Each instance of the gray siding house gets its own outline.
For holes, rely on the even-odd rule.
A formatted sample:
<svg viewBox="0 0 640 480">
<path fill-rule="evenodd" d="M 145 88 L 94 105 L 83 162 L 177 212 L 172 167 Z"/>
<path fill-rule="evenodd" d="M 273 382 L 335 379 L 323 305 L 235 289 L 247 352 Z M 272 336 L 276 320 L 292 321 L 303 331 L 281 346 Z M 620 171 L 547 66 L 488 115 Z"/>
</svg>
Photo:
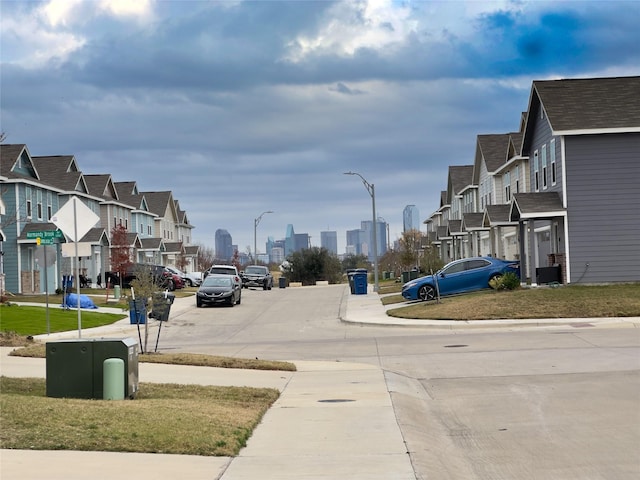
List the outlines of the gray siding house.
<svg viewBox="0 0 640 480">
<path fill-rule="evenodd" d="M 510 219 L 519 224 L 520 254 L 523 270 L 535 284 L 537 269 L 559 265 L 563 283 L 640 282 L 640 77 L 609 78 L 576 79 L 533 82 L 522 144 L 522 155 L 529 157 L 530 183 L 526 193 L 515 193 L 511 204 Z"/>
</svg>

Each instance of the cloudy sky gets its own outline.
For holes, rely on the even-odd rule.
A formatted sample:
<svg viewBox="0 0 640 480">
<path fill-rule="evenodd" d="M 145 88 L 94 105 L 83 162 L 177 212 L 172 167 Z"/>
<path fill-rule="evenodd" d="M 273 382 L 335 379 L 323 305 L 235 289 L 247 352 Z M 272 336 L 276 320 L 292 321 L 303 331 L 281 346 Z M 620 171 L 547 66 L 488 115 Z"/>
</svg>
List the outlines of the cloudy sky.
<svg viewBox="0 0 640 480">
<path fill-rule="evenodd" d="M 346 230 L 359 228 L 361 220 L 371 220 L 371 199 L 358 177 L 342 175 L 347 171 L 357 172 L 375 185 L 377 213 L 388 222 L 391 241 L 402 233 L 402 208 L 415 203 L 423 220 L 439 207 L 439 192 L 446 189 L 448 166 L 474 163 L 476 135 L 517 131 L 521 112 L 526 110 L 532 80 L 640 74 L 640 1 L 469 1 L 240 1 L 101 0 L 1 1 L 0 127 L 8 143 L 26 143 L 32 155 L 75 155 L 84 174 L 110 173 L 115 181 L 136 180 L 141 191 L 171 190 L 195 227 L 194 242 L 213 247 L 216 228 L 227 229 L 242 252 L 253 247 L 254 219 L 268 209 L 258 228 L 258 249 L 263 252 L 266 237 L 284 238 L 288 223 L 319 247 L 322 230 L 337 230 L 339 251 L 344 252 Z"/>
</svg>

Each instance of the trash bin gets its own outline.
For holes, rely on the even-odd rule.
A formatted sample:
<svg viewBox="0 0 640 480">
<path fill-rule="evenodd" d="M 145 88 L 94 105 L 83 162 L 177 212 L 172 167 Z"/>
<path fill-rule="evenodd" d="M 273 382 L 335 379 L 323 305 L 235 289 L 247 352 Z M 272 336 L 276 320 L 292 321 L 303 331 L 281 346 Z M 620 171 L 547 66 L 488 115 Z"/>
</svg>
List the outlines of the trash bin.
<svg viewBox="0 0 640 480">
<path fill-rule="evenodd" d="M 367 270 L 362 269 L 358 269 L 353 275 L 353 282 L 354 286 L 353 293 L 357 295 L 367 294 Z"/>
<path fill-rule="evenodd" d="M 152 299 L 152 310 L 149 314 L 149 318 L 154 318 L 160 321 L 168 321 L 170 310 L 175 298 L 175 295 L 167 292 L 163 293 L 154 293 Z"/>
<path fill-rule="evenodd" d="M 282 276 L 279 279 L 279 288 L 286 288 L 286 277 Z"/>
<path fill-rule="evenodd" d="M 356 270 L 354 269 L 348 269 L 347 272 L 347 276 L 350 288 L 350 292 L 351 294 L 355 294 L 354 280 L 353 276 L 354 276 Z"/>
<path fill-rule="evenodd" d="M 121 293 L 121 289 L 120 285 L 115 285 L 114 288 L 114 298 L 116 299 L 120 299 Z"/>
<path fill-rule="evenodd" d="M 142 299 L 138 299 L 134 300 L 129 300 L 129 308 L 130 324 L 145 324 L 147 315 L 146 302 Z"/>
</svg>

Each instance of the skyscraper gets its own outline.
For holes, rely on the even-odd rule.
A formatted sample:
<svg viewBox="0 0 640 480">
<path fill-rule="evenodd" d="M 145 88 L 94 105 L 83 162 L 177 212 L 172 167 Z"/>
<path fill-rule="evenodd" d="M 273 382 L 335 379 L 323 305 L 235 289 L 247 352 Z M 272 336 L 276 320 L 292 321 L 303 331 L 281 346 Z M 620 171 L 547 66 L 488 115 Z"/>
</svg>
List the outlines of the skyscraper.
<svg viewBox="0 0 640 480">
<path fill-rule="evenodd" d="M 418 208 L 414 205 L 406 205 L 403 211 L 403 232 L 406 232 L 410 230 L 420 230 L 420 221 Z"/>
<path fill-rule="evenodd" d="M 321 236 L 321 247 L 337 256 L 337 231 L 324 231 L 320 232 Z"/>
<path fill-rule="evenodd" d="M 215 233 L 215 244 L 216 258 L 222 260 L 227 261 L 232 259 L 234 251 L 232 242 L 232 238 L 228 231 L 223 229 L 217 229 Z"/>
</svg>

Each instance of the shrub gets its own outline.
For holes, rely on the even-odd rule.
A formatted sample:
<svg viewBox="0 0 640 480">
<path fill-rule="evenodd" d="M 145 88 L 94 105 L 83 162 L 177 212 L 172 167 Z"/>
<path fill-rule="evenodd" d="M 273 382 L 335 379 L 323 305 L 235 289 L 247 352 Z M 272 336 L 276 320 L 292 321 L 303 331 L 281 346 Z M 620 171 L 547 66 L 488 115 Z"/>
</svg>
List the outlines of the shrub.
<svg viewBox="0 0 640 480">
<path fill-rule="evenodd" d="M 512 272 L 508 272 L 501 276 L 493 278 L 490 282 L 491 289 L 499 290 L 514 290 L 520 287 L 520 279 L 517 274 Z"/>
</svg>

